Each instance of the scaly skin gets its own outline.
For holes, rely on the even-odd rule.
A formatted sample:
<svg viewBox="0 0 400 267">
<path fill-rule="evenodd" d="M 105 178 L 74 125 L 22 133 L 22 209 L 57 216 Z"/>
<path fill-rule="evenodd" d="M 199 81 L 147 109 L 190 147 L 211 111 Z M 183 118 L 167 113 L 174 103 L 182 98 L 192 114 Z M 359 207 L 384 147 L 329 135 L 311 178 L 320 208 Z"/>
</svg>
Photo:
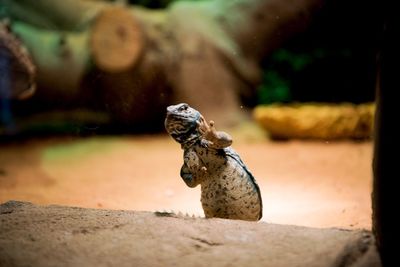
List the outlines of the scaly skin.
<svg viewBox="0 0 400 267">
<path fill-rule="evenodd" d="M 165 122 L 165 127 L 173 139 L 180 143 L 184 151 L 184 163 L 181 169 L 181 176 L 185 183 L 190 187 L 195 187 L 200 184 L 201 186 L 201 200 L 204 213 L 207 218 L 215 217 L 233 219 L 237 219 L 253 221 L 259 220 L 262 216 L 262 201 L 260 191 L 255 179 L 242 161 L 239 156 L 230 146 L 233 143 L 231 137 L 226 132 L 216 131 L 213 120 L 207 123 L 199 112 L 183 103 L 176 105 L 172 105 L 167 108 L 167 116 Z"/>
</svg>

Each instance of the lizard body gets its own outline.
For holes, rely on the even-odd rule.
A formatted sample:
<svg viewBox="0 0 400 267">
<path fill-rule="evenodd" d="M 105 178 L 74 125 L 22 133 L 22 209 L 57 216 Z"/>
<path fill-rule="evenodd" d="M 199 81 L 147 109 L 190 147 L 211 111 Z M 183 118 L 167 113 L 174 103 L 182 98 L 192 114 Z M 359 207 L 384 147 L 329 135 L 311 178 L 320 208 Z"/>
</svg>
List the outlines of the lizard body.
<svg viewBox="0 0 400 267">
<path fill-rule="evenodd" d="M 173 105 L 167 108 L 167 116 L 165 122 L 166 129 L 173 139 L 179 143 L 184 151 L 184 162 L 180 174 L 185 183 L 190 187 L 195 187 L 200 184 L 201 186 L 201 201 L 204 212 L 207 218 L 215 217 L 233 219 L 250 220 L 259 220 L 262 216 L 262 202 L 260 190 L 253 176 L 244 164 L 237 153 L 229 146 L 232 144 L 232 139 L 227 133 L 215 130 L 213 120 L 208 124 L 200 113 L 183 102 L 183 104 Z"/>
</svg>

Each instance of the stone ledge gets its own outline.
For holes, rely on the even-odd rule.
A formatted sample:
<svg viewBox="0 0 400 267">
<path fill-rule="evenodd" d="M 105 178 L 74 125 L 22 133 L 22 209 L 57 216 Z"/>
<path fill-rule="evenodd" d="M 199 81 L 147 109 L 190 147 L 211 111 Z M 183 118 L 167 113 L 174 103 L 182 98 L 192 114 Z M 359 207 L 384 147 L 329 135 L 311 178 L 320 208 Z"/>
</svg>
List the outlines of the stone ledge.
<svg viewBox="0 0 400 267">
<path fill-rule="evenodd" d="M 51 205 L 47 206 L 40 206 L 25 202 L 10 201 L 0 205 L 0 266 L 174 266 L 308 266 L 380 266 L 372 235 L 369 231 L 362 230 L 320 229 L 297 226 L 269 224 L 262 222 L 257 223 L 233 220 L 195 218 L 164 213 L 91 209 Z"/>
</svg>

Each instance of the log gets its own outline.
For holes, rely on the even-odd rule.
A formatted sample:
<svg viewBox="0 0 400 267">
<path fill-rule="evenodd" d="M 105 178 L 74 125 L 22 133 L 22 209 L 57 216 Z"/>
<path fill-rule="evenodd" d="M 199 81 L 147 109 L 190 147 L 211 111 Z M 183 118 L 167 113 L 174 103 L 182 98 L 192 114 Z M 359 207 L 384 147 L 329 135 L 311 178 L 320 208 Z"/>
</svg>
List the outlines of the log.
<svg viewBox="0 0 400 267">
<path fill-rule="evenodd" d="M 221 26 L 224 30 L 240 48 L 241 53 L 247 58 L 258 61 L 261 58 L 268 54 L 286 39 L 299 32 L 304 31 L 312 19 L 314 14 L 322 7 L 324 1 L 318 0 L 287 0 L 283 1 L 267 0 L 240 0 L 232 1 L 220 0 L 210 1 L 210 9 L 219 11 L 214 13 L 215 18 L 219 21 Z"/>
<path fill-rule="evenodd" d="M 88 27 L 99 11 L 110 5 L 101 1 L 93 1 L 71 0 L 63 1 L 41 0 L 2 0 L 6 15 L 13 20 L 18 20 L 39 28 L 50 30 L 57 30 L 79 31 Z"/>
<path fill-rule="evenodd" d="M 31 31 L 19 32 L 26 43 L 32 54 L 38 67 L 38 83 L 47 99 L 71 99 L 72 102 L 82 98 L 78 96 L 83 90 L 87 93 L 89 101 L 97 101 L 113 114 L 117 120 L 132 124 L 136 122 L 148 122 L 148 118 L 157 118 L 162 123 L 164 107 L 173 102 L 186 102 L 202 111 L 205 116 L 212 118 L 221 124 L 227 126 L 239 123 L 246 117 L 242 104 L 244 100 L 254 99 L 260 79 L 260 63 L 263 57 L 287 37 L 303 29 L 311 16 L 319 7 L 320 0 L 304 0 L 297 2 L 290 0 L 229 0 L 179 1 L 174 3 L 165 10 L 155 11 L 133 6 L 117 6 L 109 2 L 69 0 L 60 1 L 44 0 L 5 0 L 8 6 L 6 14 L 13 20 L 22 20 L 33 26 Z M 72 60 L 66 62 L 59 54 L 61 40 L 65 40 Z M 34 38 L 45 44 L 40 48 Z M 17 10 L 27 10 L 22 16 Z M 301 25 L 288 28 L 288 24 Z M 59 79 L 69 74 L 69 79 Z M 46 22 L 36 21 L 35 16 Z M 67 98 L 68 89 L 72 97 Z M 39 60 L 47 57 L 49 61 Z M 46 44 L 47 40 L 53 40 Z"/>
<path fill-rule="evenodd" d="M 9 99 L 25 99 L 31 97 L 35 91 L 36 87 L 35 81 L 36 69 L 28 52 L 21 42 L 10 32 L 8 26 L 4 23 L 0 23 L 0 98 Z"/>
<path fill-rule="evenodd" d="M 57 103 L 64 101 L 71 101 L 76 98 L 81 94 L 80 85 L 84 76 L 88 71 L 90 67 L 90 57 L 88 45 L 88 32 L 75 33 L 71 32 L 66 33 L 35 28 L 31 25 L 20 22 L 16 22 L 11 25 L 12 31 L 20 37 L 22 41 L 28 48 L 32 56 L 33 60 L 38 67 L 37 76 L 37 83 L 41 86 L 37 93 L 46 101 Z"/>
<path fill-rule="evenodd" d="M 98 68 L 104 71 L 111 72 L 119 72 L 134 67 L 143 51 L 144 43 L 144 39 L 141 28 L 138 22 L 132 14 L 126 9 L 117 6 L 115 7 L 109 7 L 101 11 L 96 18 L 91 29 L 90 40 L 90 49 L 95 63 Z"/>
<path fill-rule="evenodd" d="M 328 103 L 296 103 L 292 104 L 283 104 L 261 105 L 257 106 L 253 112 L 254 119 L 275 139 L 311 139 L 328 140 L 349 139 L 365 140 L 373 138 L 373 126 L 375 107 L 374 103 L 368 103 L 356 105 L 349 103 L 330 104 Z"/>
</svg>

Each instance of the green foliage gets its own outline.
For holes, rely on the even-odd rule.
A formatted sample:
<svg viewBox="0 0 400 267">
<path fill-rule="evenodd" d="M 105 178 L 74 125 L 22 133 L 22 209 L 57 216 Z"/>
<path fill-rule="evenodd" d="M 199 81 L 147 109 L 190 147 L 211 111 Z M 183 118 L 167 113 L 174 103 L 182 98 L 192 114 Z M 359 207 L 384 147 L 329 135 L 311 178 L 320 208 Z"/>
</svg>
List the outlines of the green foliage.
<svg viewBox="0 0 400 267">
<path fill-rule="evenodd" d="M 276 64 L 286 64 L 294 71 L 300 71 L 306 67 L 312 60 L 312 55 L 308 54 L 301 54 L 299 53 L 297 54 L 285 49 L 279 49 L 272 55 L 271 60 Z"/>
<path fill-rule="evenodd" d="M 296 72 L 299 72 L 303 70 L 315 59 L 315 55 L 310 53 L 296 53 L 286 49 L 282 48 L 277 50 L 269 57 L 268 62 L 264 67 L 263 72 L 263 78 L 262 83 L 258 89 L 258 102 L 261 104 L 267 104 L 275 102 L 287 102 L 291 101 L 291 92 L 290 94 L 291 81 L 290 77 Z M 322 54 L 319 52 L 315 54 Z"/>
<path fill-rule="evenodd" d="M 307 51 L 295 52 L 290 49 L 284 48 L 280 48 L 273 53 L 266 61 L 263 67 L 263 76 L 262 83 L 258 89 L 258 104 L 267 104 L 277 102 L 289 102 L 293 100 L 291 92 L 292 80 L 294 76 L 298 75 L 312 64 L 319 60 L 323 59 L 334 54 L 341 54 L 338 56 L 346 56 L 350 51 L 329 51 L 323 48 L 317 48 Z"/>
<path fill-rule="evenodd" d="M 283 78 L 278 72 L 273 70 L 264 71 L 263 76 L 263 82 L 258 89 L 258 99 L 259 103 L 266 104 L 276 102 L 286 102 L 290 100 L 290 85 L 289 81 Z"/>
</svg>

